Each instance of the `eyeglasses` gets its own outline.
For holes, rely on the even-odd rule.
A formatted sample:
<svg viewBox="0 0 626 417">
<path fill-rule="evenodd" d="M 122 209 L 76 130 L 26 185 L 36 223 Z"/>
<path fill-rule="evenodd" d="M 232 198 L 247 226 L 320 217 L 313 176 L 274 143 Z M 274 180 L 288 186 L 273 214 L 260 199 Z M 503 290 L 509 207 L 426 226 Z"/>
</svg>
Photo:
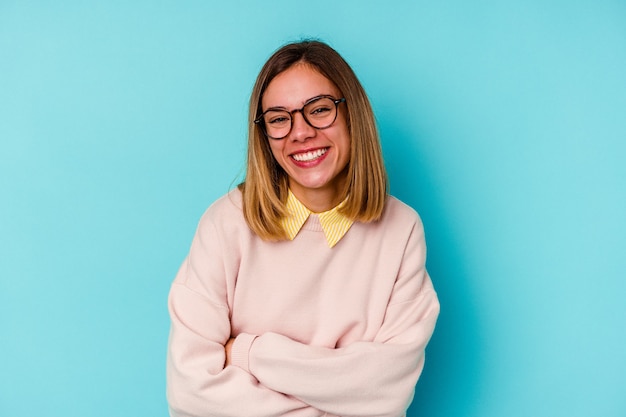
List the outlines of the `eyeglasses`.
<svg viewBox="0 0 626 417">
<path fill-rule="evenodd" d="M 345 102 L 346 98 L 335 99 L 331 96 L 323 95 L 308 100 L 302 108 L 289 111 L 283 109 L 271 108 L 262 113 L 254 122 L 261 127 L 266 135 L 271 139 L 278 140 L 285 138 L 291 131 L 293 123 L 293 117 L 297 111 L 301 113 L 305 122 L 315 129 L 325 129 L 331 126 L 335 121 L 337 117 L 337 106 L 341 103 Z"/>
</svg>

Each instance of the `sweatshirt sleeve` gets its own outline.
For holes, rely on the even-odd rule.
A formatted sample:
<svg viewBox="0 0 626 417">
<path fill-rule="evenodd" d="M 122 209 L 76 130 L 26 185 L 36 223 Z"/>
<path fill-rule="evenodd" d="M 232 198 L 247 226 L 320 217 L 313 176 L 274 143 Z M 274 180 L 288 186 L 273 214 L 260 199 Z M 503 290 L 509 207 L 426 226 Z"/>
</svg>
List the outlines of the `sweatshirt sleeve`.
<svg viewBox="0 0 626 417">
<path fill-rule="evenodd" d="M 181 267 L 170 291 L 169 306 L 171 325 L 167 359 L 167 396 L 171 417 L 178 417 L 270 417 L 320 417 L 329 415 L 289 395 L 277 392 L 262 385 L 255 377 L 235 365 L 224 368 L 225 356 L 224 346 L 231 336 L 229 313 L 226 300 L 226 282 L 224 262 L 220 244 L 209 221 L 204 221 L 199 228 L 187 258 Z"/>
<path fill-rule="evenodd" d="M 317 408 L 342 416 L 383 416 L 394 417 L 403 416 L 413 397 L 415 385 L 423 368 L 425 348 L 433 332 L 439 311 L 439 303 L 425 266 L 425 244 L 421 224 L 417 224 L 409 237 L 403 259 L 386 312 L 384 321 L 374 341 L 357 342 L 341 348 L 331 349 L 306 345 L 274 333 L 263 334 L 251 340 L 248 355 L 248 371 L 266 387 L 296 398 Z"/>
</svg>

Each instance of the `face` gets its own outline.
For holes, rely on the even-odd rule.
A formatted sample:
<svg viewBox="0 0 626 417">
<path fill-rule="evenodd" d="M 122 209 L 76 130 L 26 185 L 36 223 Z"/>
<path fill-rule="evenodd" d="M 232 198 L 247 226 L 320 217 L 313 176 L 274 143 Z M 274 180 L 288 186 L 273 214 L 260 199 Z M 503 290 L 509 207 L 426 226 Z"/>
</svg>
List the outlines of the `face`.
<svg viewBox="0 0 626 417">
<path fill-rule="evenodd" d="M 289 185 L 294 195 L 310 209 L 317 212 L 328 210 L 340 202 L 342 189 L 346 179 L 346 167 L 350 158 L 350 138 L 347 126 L 345 104 L 338 104 L 336 121 L 329 127 L 324 129 L 316 129 L 306 123 L 301 113 L 295 112 L 292 117 L 292 129 L 286 137 L 280 140 L 268 139 L 274 158 L 289 176 Z M 340 92 L 331 81 L 306 64 L 296 64 L 274 78 L 267 87 L 262 99 L 262 107 L 263 111 L 269 108 L 282 108 L 288 111 L 302 108 L 309 99 L 322 95 L 329 95 L 337 99 L 341 98 Z"/>
</svg>

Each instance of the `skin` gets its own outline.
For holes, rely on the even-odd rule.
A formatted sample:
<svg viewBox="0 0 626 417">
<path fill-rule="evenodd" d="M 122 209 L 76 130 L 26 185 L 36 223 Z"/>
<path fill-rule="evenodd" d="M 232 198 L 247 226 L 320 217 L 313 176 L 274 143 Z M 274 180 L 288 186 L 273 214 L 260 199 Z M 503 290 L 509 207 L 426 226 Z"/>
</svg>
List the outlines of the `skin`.
<svg viewBox="0 0 626 417">
<path fill-rule="evenodd" d="M 229 366 L 231 362 L 231 356 L 232 344 L 233 344 L 235 340 L 234 338 L 230 338 L 227 342 L 225 346 L 225 351 L 226 355 L 225 359 L 225 363 L 224 367 Z"/>
<path fill-rule="evenodd" d="M 306 123 L 301 113 L 297 112 L 293 115 L 291 131 L 287 137 L 279 140 L 269 139 L 271 150 L 275 159 L 288 175 L 290 188 L 294 195 L 308 208 L 314 212 L 322 212 L 331 209 L 341 202 L 342 197 L 341 193 L 346 180 L 347 171 L 346 167 L 350 157 L 350 137 L 346 120 L 345 104 L 339 104 L 337 118 L 333 125 L 325 129 L 316 129 Z M 329 95 L 335 98 L 341 98 L 341 93 L 333 83 L 309 65 L 300 63 L 293 66 L 276 76 L 269 84 L 262 98 L 263 111 L 269 108 L 282 108 L 289 111 L 301 108 L 309 99 L 321 95 Z M 305 162 L 297 162 L 292 156 L 326 149 L 324 154 L 313 160 Z"/>
</svg>

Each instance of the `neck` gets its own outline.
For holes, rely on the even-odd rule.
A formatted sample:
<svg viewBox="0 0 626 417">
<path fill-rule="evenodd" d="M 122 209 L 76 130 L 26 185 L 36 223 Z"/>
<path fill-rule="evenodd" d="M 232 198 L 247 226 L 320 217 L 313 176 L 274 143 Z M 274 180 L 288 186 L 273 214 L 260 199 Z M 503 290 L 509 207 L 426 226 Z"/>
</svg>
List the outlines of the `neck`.
<svg viewBox="0 0 626 417">
<path fill-rule="evenodd" d="M 296 186 L 297 187 L 291 187 L 291 191 L 298 200 L 311 211 L 315 213 L 321 213 L 329 210 L 341 203 L 342 199 L 341 193 L 334 189 L 302 189 Z"/>
</svg>

